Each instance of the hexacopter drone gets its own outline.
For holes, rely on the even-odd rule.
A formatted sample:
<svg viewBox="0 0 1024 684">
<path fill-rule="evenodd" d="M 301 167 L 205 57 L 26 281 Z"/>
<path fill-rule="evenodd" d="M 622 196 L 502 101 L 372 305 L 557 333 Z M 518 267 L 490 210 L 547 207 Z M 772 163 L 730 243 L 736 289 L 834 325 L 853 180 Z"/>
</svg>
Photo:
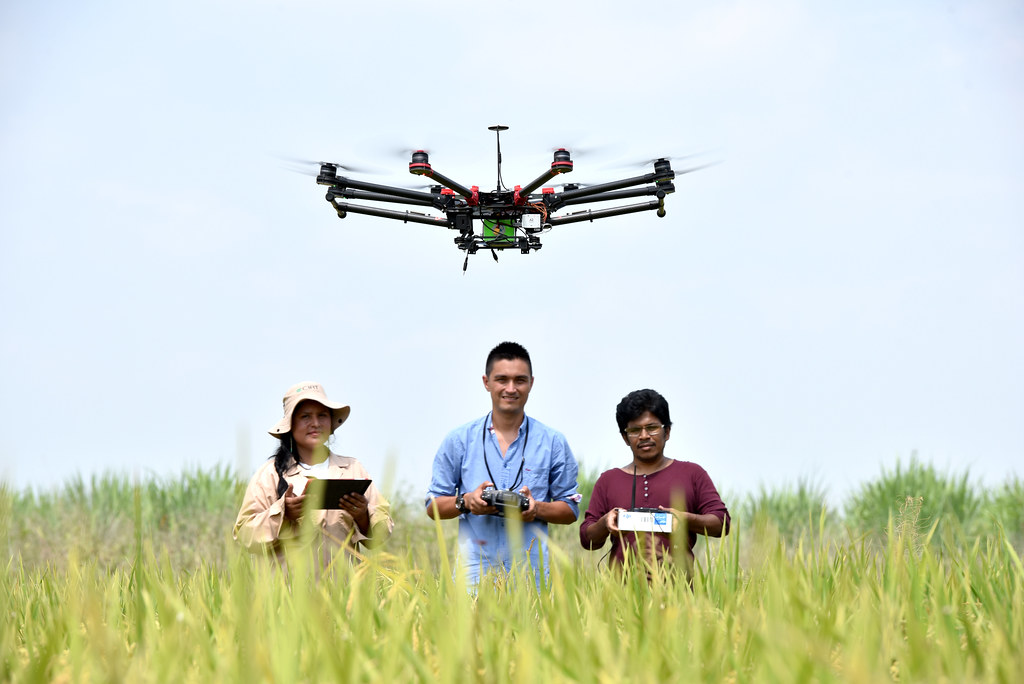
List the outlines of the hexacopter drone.
<svg viewBox="0 0 1024 684">
<path fill-rule="evenodd" d="M 497 136 L 498 184 L 494 192 L 481 192 L 478 186 L 466 187 L 435 171 L 430 165 L 428 154 L 425 150 L 412 151 L 409 172 L 436 181 L 428 192 L 365 182 L 337 174 L 340 164 L 321 162 L 317 183 L 328 187 L 326 199 L 335 209 L 339 218 L 345 218 L 348 212 L 429 225 L 444 225 L 459 232 L 454 241 L 458 248 L 466 252 L 463 272 L 468 264 L 468 257 L 482 248 L 490 250 L 496 261 L 498 250 L 517 249 L 524 254 L 542 247 L 539 234 L 555 226 L 616 216 L 655 209 L 659 218 L 665 215 L 664 198 L 675 190 L 672 182 L 675 177 L 669 158 L 653 159 L 654 173 L 595 185 L 565 184 L 558 191 L 553 187 L 543 187 L 540 194 L 531 194 L 552 178 L 572 171 L 574 166 L 568 149 L 555 149 L 550 169 L 525 186 L 516 186 L 511 191 L 503 187 L 501 176 L 500 132 L 508 126 L 496 125 L 489 127 Z M 657 198 L 642 203 L 578 211 L 557 216 L 557 212 L 568 206 L 645 196 Z M 348 202 L 344 200 L 396 203 L 434 208 L 443 215 L 394 210 Z M 474 221 L 482 222 L 482 232 L 474 232 Z"/>
</svg>

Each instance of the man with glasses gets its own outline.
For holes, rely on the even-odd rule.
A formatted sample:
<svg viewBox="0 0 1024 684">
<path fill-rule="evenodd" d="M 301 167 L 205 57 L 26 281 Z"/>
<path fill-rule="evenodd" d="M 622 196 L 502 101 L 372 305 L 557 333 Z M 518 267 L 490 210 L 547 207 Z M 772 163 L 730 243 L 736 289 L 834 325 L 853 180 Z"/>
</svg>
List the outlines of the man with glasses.
<svg viewBox="0 0 1024 684">
<path fill-rule="evenodd" d="M 534 381 L 530 356 L 524 347 L 512 341 L 497 345 L 486 358 L 483 385 L 491 397 L 492 409 L 488 414 L 449 433 L 436 453 L 426 505 L 426 515 L 440 519 L 459 518 L 460 563 L 471 586 L 476 586 L 485 572 L 505 575 L 513 570 L 517 562 L 528 560 L 540 587 L 540 568 L 548 569 L 546 540 L 548 524 L 571 524 L 578 518 L 577 464 L 564 436 L 525 414 L 525 405 Z"/>
<path fill-rule="evenodd" d="M 730 520 L 728 511 L 707 472 L 695 463 L 673 460 L 665 455 L 665 445 L 670 436 L 671 424 L 668 402 L 655 390 L 645 389 L 631 392 L 617 405 L 616 416 L 619 430 L 633 457 L 630 464 L 604 472 L 596 482 L 580 531 L 581 544 L 587 549 L 600 549 L 611 536 L 611 560 L 621 567 L 628 553 L 636 553 L 634 559 L 643 563 L 671 560 L 674 543 L 680 546 L 683 539 L 687 540 L 685 561 L 692 565 L 696 534 L 718 537 L 728 533 Z M 671 533 L 623 531 L 619 528 L 620 511 L 642 509 L 669 513 L 675 518 Z"/>
</svg>

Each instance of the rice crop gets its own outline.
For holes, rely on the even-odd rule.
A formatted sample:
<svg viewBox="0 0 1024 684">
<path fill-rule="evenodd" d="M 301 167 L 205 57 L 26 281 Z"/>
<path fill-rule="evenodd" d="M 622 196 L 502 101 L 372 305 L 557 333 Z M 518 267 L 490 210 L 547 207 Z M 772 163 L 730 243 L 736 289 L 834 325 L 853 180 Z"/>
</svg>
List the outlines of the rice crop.
<svg viewBox="0 0 1024 684">
<path fill-rule="evenodd" d="M 399 681 L 508 682 L 530 679 L 576 682 L 879 682 L 1017 682 L 1024 671 L 1024 574 L 1012 514 L 1021 505 L 1019 480 L 980 495 L 977 519 L 993 521 L 980 531 L 958 521 L 942 525 L 926 511 L 924 495 L 900 491 L 880 528 L 857 529 L 822 506 L 812 513 L 814 487 L 762 491 L 748 502 L 760 513 L 747 524 L 746 504 L 735 510 L 733 534 L 701 545 L 692 582 L 669 572 L 612 571 L 578 546 L 573 525 L 553 537 L 549 582 L 538 592 L 526 574 L 495 578 L 472 593 L 451 571 L 455 524 L 430 522 L 416 498 L 405 504 L 395 495 L 396 534 L 389 544 L 355 562 L 340 560 L 326 573 L 313 571 L 300 553 L 290 558 L 287 574 L 267 559 L 243 553 L 229 540 L 240 484 L 226 471 L 187 475 L 182 482 L 133 483 L 102 477 L 67 497 L 65 489 L 45 497 L 0 488 L 0 517 L 9 561 L 0 581 L 0 681 L 195 681 Z M 792 511 L 790 494 L 808 511 L 807 524 L 771 525 L 770 504 Z M 44 554 L 32 550 L 41 529 L 51 540 Z M 54 525 L 64 524 L 87 536 L 77 542 Z M 205 495 L 222 503 L 200 502 L 194 498 L 208 480 Z M 201 534 L 192 514 L 210 524 L 210 535 Z M 171 491 L 147 499 L 150 486 Z"/>
</svg>

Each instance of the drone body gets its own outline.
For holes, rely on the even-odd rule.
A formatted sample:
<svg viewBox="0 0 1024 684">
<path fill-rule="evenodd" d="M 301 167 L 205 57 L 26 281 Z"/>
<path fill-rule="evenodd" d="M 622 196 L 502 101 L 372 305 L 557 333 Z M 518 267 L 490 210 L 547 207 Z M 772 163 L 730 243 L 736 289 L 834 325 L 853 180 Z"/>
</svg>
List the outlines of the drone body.
<svg viewBox="0 0 1024 684">
<path fill-rule="evenodd" d="M 558 191 L 553 187 L 542 187 L 549 180 L 574 170 L 570 152 L 565 149 L 555 150 L 550 169 L 526 185 L 507 190 L 501 184 L 500 131 L 507 130 L 507 126 L 491 126 L 498 137 L 498 187 L 492 192 L 481 192 L 478 186 L 466 187 L 437 172 L 430 166 L 428 152 L 421 150 L 413 151 L 409 166 L 410 173 L 436 181 L 429 192 L 370 183 L 338 175 L 339 164 L 321 162 L 317 183 L 328 187 L 326 199 L 335 209 L 339 218 L 345 218 L 348 212 L 409 222 L 445 226 L 459 233 L 454 240 L 457 247 L 467 253 L 464 271 L 470 255 L 482 248 L 489 249 L 497 261 L 497 250 L 518 249 L 523 255 L 542 247 L 539 234 L 555 226 L 651 210 L 655 210 L 660 217 L 665 215 L 664 198 L 675 190 L 672 182 L 675 176 L 668 158 L 653 160 L 654 171 L 640 176 L 584 187 L 567 183 Z M 655 198 L 642 203 L 579 211 L 557 215 L 564 207 L 644 196 Z M 406 210 L 402 211 L 346 201 L 395 203 L 428 208 L 438 211 L 439 215 Z M 482 232 L 474 232 L 474 224 L 479 221 L 482 225 Z M 540 194 L 531 194 L 541 188 Z"/>
</svg>

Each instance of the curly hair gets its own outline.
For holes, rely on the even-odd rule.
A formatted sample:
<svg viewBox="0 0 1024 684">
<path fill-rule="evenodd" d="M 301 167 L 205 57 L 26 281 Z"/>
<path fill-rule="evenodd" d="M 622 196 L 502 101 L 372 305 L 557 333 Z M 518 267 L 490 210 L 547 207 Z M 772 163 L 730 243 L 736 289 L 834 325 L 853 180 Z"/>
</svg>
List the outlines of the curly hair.
<svg viewBox="0 0 1024 684">
<path fill-rule="evenodd" d="M 648 411 L 657 417 L 666 428 L 671 427 L 671 422 L 668 402 L 662 395 L 651 389 L 642 389 L 630 392 L 620 402 L 616 408 L 616 419 L 620 432 L 624 431 L 629 422 L 638 418 L 644 413 Z"/>
</svg>

